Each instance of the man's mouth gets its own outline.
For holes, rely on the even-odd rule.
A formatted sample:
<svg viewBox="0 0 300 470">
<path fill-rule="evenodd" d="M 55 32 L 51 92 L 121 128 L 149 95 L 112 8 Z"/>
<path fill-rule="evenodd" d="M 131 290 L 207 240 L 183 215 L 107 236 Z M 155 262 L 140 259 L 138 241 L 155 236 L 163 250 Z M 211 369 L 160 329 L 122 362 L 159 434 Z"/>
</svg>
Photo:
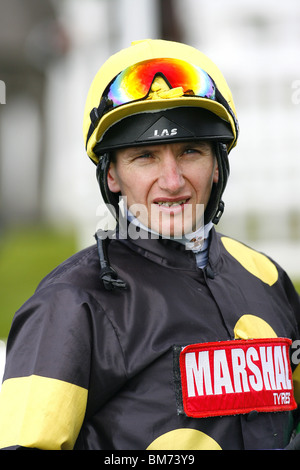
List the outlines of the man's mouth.
<svg viewBox="0 0 300 470">
<path fill-rule="evenodd" d="M 160 205 L 158 206 L 169 207 L 173 207 L 180 206 L 186 204 L 189 200 L 189 198 L 184 198 L 186 199 L 174 200 L 156 201 L 155 200 L 155 204 Z"/>
</svg>

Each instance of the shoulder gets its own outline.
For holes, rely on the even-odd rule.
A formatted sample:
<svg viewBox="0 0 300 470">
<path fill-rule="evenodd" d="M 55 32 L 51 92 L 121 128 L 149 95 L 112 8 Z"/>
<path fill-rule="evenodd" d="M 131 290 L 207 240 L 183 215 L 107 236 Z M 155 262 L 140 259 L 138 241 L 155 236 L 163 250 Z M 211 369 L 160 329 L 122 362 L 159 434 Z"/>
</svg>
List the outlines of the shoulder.
<svg viewBox="0 0 300 470">
<path fill-rule="evenodd" d="M 235 259 L 239 264 L 249 272 L 271 286 L 277 282 L 281 268 L 278 264 L 267 255 L 253 248 L 242 242 L 230 237 L 218 233 L 217 235 L 223 254 L 229 254 L 230 257 Z"/>
<path fill-rule="evenodd" d="M 47 287 L 48 287 L 60 284 L 69 284 L 77 287 L 81 289 L 93 288 L 96 282 L 99 287 L 99 260 L 96 245 L 93 245 L 78 252 L 63 262 L 50 272 L 39 284 L 36 290 L 37 292 Z"/>
<path fill-rule="evenodd" d="M 37 331 L 41 328 L 49 332 L 53 327 L 62 334 L 68 330 L 88 333 L 90 330 L 90 319 L 97 310 L 100 321 L 103 316 L 99 313 L 103 311 L 101 304 L 101 292 L 100 294 L 101 283 L 99 277 L 99 261 L 96 246 L 91 246 L 75 254 L 56 267 L 40 282 L 35 291 L 18 310 L 15 314 L 13 324 L 13 330 L 26 323 L 26 331 Z"/>
</svg>

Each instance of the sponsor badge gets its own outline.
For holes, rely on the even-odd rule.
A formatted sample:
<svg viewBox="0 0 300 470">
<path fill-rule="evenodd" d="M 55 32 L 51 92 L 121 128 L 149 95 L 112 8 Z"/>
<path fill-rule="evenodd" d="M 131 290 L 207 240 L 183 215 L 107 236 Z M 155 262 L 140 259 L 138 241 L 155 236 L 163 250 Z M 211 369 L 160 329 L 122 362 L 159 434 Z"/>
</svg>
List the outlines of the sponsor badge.
<svg viewBox="0 0 300 470">
<path fill-rule="evenodd" d="M 266 339 L 240 340 L 194 344 L 183 347 L 180 352 L 179 359 L 183 406 L 184 413 L 188 416 L 197 418 L 204 417 L 231 415 L 247 413 L 253 410 L 264 412 L 273 412 L 291 410 L 297 407 L 293 393 L 292 373 L 289 358 L 289 348 L 292 341 L 286 338 L 268 338 Z"/>
</svg>

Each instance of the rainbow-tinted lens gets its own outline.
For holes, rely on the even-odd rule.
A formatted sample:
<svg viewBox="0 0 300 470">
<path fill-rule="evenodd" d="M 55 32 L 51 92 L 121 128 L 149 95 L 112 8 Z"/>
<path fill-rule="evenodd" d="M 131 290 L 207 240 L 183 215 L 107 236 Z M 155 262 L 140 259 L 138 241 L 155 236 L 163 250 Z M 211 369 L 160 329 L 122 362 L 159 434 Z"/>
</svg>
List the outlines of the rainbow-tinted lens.
<svg viewBox="0 0 300 470">
<path fill-rule="evenodd" d="M 215 100 L 216 87 L 210 76 L 203 70 L 197 66 L 181 60 L 164 58 L 143 61 L 127 68 L 116 76 L 107 89 L 105 94 L 109 101 L 111 107 L 116 107 L 126 103 L 138 100 L 146 97 L 156 75 L 163 75 L 167 80 L 172 88 L 182 87 L 184 95 L 195 96 Z"/>
</svg>

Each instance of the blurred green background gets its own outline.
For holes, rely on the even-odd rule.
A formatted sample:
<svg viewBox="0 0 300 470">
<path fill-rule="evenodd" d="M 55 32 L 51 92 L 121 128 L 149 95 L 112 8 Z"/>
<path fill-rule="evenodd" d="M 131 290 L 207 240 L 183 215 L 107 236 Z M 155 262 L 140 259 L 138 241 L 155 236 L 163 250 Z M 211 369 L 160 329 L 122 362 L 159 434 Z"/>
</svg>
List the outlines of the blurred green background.
<svg viewBox="0 0 300 470">
<path fill-rule="evenodd" d="M 8 334 L 13 316 L 15 312 L 33 293 L 38 284 L 43 277 L 61 262 L 73 254 L 76 250 L 76 241 L 72 230 L 60 229 L 50 226 L 43 225 L 29 226 L 23 226 L 11 227 L 0 236 L 0 338 L 6 338 Z"/>
</svg>

